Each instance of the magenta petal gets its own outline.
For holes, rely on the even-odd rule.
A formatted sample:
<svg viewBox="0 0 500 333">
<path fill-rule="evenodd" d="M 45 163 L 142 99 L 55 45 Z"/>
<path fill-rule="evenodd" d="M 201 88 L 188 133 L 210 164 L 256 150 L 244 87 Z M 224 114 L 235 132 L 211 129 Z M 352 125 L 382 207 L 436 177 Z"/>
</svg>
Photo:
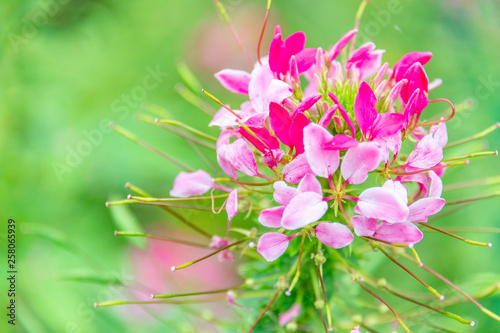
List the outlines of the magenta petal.
<svg viewBox="0 0 500 333">
<path fill-rule="evenodd" d="M 418 107 L 422 110 L 426 107 L 428 102 L 426 94 L 428 93 L 428 79 L 424 69 L 421 64 L 417 62 L 409 68 L 403 77 L 405 79 L 409 82 L 401 89 L 400 95 L 404 103 L 407 103 L 412 94 L 418 89 L 420 91 L 418 103 Z"/>
<path fill-rule="evenodd" d="M 379 147 L 374 142 L 363 142 L 357 146 L 349 149 L 344 156 L 341 166 L 341 173 L 343 178 L 350 184 L 362 184 L 368 177 L 368 173 L 376 169 L 381 161 L 382 153 Z"/>
<path fill-rule="evenodd" d="M 285 42 L 285 46 L 290 56 L 296 54 L 304 49 L 306 40 L 306 36 L 304 32 L 300 31 L 293 34 L 286 38 Z"/>
<path fill-rule="evenodd" d="M 323 127 L 326 128 L 328 127 L 330 123 L 333 116 L 334 116 L 336 109 L 337 111 L 337 106 L 335 105 L 331 107 L 323 114 L 323 115 L 318 124 Z"/>
<path fill-rule="evenodd" d="M 271 71 L 275 73 L 280 71 L 280 62 L 282 55 L 283 51 L 284 52 L 282 44 L 283 44 L 282 37 L 281 33 L 277 33 L 273 38 L 270 45 L 269 56 L 269 66 L 271 70 Z"/>
<path fill-rule="evenodd" d="M 323 197 L 317 193 L 313 192 L 304 192 L 294 197 L 286 207 L 283 214 L 282 225 L 285 228 L 289 230 L 294 230 L 305 226 L 320 219 L 325 214 L 328 209 L 328 205 L 327 202 L 323 201 Z"/>
<path fill-rule="evenodd" d="M 432 52 L 412 52 L 403 56 L 394 66 L 393 71 L 392 77 L 395 78 L 395 81 L 398 82 L 402 79 L 407 70 L 415 63 L 418 62 L 424 65 L 432 58 Z"/>
<path fill-rule="evenodd" d="M 279 149 L 279 143 L 278 139 L 270 134 L 268 129 L 264 127 L 251 126 L 247 126 L 253 134 L 249 133 L 244 127 L 239 127 L 238 132 L 260 151 L 264 153 L 270 150 L 274 150 Z"/>
<path fill-rule="evenodd" d="M 312 173 L 306 174 L 300 182 L 297 189 L 300 192 L 313 192 L 317 193 L 322 196 L 322 192 L 323 193 L 321 184 L 315 176 Z"/>
<path fill-rule="evenodd" d="M 283 327 L 284 326 L 291 321 L 296 317 L 300 315 L 301 311 L 301 306 L 298 304 L 294 304 L 290 309 L 279 315 L 279 325 Z"/>
<path fill-rule="evenodd" d="M 317 94 L 306 98 L 293 110 L 293 114 L 294 114 L 306 111 L 308 110 L 316 104 L 322 97 L 322 95 L 321 94 Z"/>
<path fill-rule="evenodd" d="M 233 144 L 228 145 L 226 155 L 229 161 L 236 169 L 249 176 L 256 176 L 258 173 L 258 171 L 254 155 L 252 151 L 243 139 L 237 139 Z"/>
<path fill-rule="evenodd" d="M 284 166 L 283 171 L 283 176 L 285 180 L 289 183 L 294 184 L 298 183 L 306 174 L 313 173 L 307 161 L 307 158 L 305 154 L 300 154 L 290 162 Z"/>
<path fill-rule="evenodd" d="M 269 106 L 269 118 L 272 129 L 280 141 L 285 145 L 290 146 L 290 140 L 289 131 L 290 133 L 291 120 L 289 112 L 283 107 L 281 105 L 274 102 L 271 102 Z"/>
<path fill-rule="evenodd" d="M 315 62 L 316 49 L 314 48 L 306 48 L 295 55 L 297 63 L 297 67 L 299 74 L 303 73 L 310 69 L 311 67 Z"/>
<path fill-rule="evenodd" d="M 354 236 L 349 228 L 343 224 L 336 222 L 329 223 L 323 222 L 316 226 L 316 235 L 319 241 L 326 245 L 336 249 L 341 248 L 347 246 L 354 240 Z"/>
<path fill-rule="evenodd" d="M 435 214 L 439 212 L 444 206 L 446 202 L 445 199 L 440 198 L 436 198 L 423 198 L 418 200 L 409 206 L 409 212 L 408 221 L 413 222 L 427 222 L 427 217 Z"/>
<path fill-rule="evenodd" d="M 300 154 L 304 153 L 304 141 L 303 137 L 304 129 L 310 122 L 310 120 L 303 113 L 299 113 L 294 116 L 292 122 L 290 129 L 290 136 L 292 144 L 295 148 L 296 154 Z"/>
<path fill-rule="evenodd" d="M 368 218 L 360 215 L 357 215 L 352 217 L 351 221 L 353 227 L 356 234 L 357 235 L 361 237 L 364 236 L 371 236 L 374 234 L 378 224 L 377 220 L 376 220 L 372 218 Z"/>
<path fill-rule="evenodd" d="M 351 148 L 358 146 L 359 142 L 354 138 L 351 136 L 345 135 L 343 134 L 339 134 L 334 136 L 332 140 L 324 146 L 324 149 L 331 150 L 343 150 Z"/>
<path fill-rule="evenodd" d="M 296 187 L 289 186 L 283 181 L 278 181 L 273 184 L 274 190 L 273 197 L 275 201 L 283 205 L 287 205 L 291 200 L 291 199 L 299 193 Z"/>
<path fill-rule="evenodd" d="M 232 92 L 242 94 L 248 94 L 248 89 L 251 76 L 250 74 L 241 70 L 225 69 L 220 71 L 214 75 L 225 88 Z"/>
<path fill-rule="evenodd" d="M 357 29 L 353 29 L 353 30 L 348 31 L 345 35 L 341 37 L 337 43 L 328 51 L 328 59 L 331 63 L 336 58 L 349 42 L 357 33 Z"/>
<path fill-rule="evenodd" d="M 410 243 L 414 244 L 419 242 L 423 238 L 423 234 L 418 227 L 411 223 L 395 223 L 393 224 L 382 222 L 373 236 L 375 238 L 384 241 L 392 243 L 404 243 L 408 244 Z"/>
<path fill-rule="evenodd" d="M 307 159 L 311 168 L 316 175 L 325 178 L 327 178 L 337 170 L 339 164 L 340 158 L 339 152 L 334 150 L 327 150 L 323 148 L 326 144 L 332 140 L 333 136 L 324 128 L 316 124 L 311 123 L 311 124 L 304 128 L 304 143 Z"/>
<path fill-rule="evenodd" d="M 214 183 L 212 177 L 206 172 L 202 170 L 198 170 L 190 173 L 180 172 L 177 176 L 174 181 L 172 190 L 170 191 L 170 195 L 174 197 L 181 197 L 181 198 L 204 194 L 211 189 Z"/>
<path fill-rule="evenodd" d="M 258 218 L 258 222 L 262 224 L 264 226 L 274 228 L 280 228 L 281 226 L 281 222 L 285 206 L 277 206 L 279 207 L 275 207 L 267 209 L 261 211 L 259 216 Z"/>
<path fill-rule="evenodd" d="M 360 86 L 358 93 L 355 98 L 354 107 L 355 118 L 364 137 L 367 137 L 376 119 L 378 114 L 375 107 L 377 100 L 375 95 L 370 87 L 367 83 L 363 81 Z"/>
<path fill-rule="evenodd" d="M 404 203 L 398 195 L 389 189 L 378 187 L 373 187 L 364 191 L 359 195 L 357 207 L 359 213 L 365 216 L 365 217 L 374 218 L 378 220 L 385 220 L 391 222 L 399 222 L 404 221 L 407 219 L 409 212 L 408 206 Z"/>
<path fill-rule="evenodd" d="M 437 142 L 431 136 L 427 135 L 419 141 L 414 150 L 409 156 L 406 163 L 407 167 L 418 169 L 424 169 L 433 167 L 441 161 L 443 157 L 443 151 Z"/>
<path fill-rule="evenodd" d="M 228 217 L 229 221 L 230 220 L 238 213 L 238 200 L 237 189 L 233 189 L 235 190 L 231 191 L 227 199 L 226 206 L 226 210 Z"/>
<path fill-rule="evenodd" d="M 270 262 L 275 260 L 279 258 L 286 250 L 289 244 L 289 240 L 287 236 L 281 233 L 276 233 L 272 232 L 263 234 L 259 239 L 257 246 L 257 252 L 263 256 L 266 261 Z"/>
<path fill-rule="evenodd" d="M 373 126 L 371 136 L 373 138 L 384 138 L 395 134 L 401 130 L 404 126 L 405 117 L 403 114 L 393 113 L 384 113 L 378 115 L 376 120 Z"/>
</svg>

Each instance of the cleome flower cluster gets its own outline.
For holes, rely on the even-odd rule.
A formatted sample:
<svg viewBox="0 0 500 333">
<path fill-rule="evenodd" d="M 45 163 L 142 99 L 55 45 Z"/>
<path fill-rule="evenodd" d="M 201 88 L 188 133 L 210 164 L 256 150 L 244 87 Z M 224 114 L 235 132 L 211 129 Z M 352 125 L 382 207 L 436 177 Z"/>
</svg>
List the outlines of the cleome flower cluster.
<svg viewBox="0 0 500 333">
<path fill-rule="evenodd" d="M 355 235 L 393 244 L 416 244 L 424 235 L 414 223 L 423 222 L 443 208 L 445 201 L 441 196 L 443 186 L 441 178 L 448 165 L 442 162 L 443 148 L 447 142 L 446 119 L 423 123 L 419 117 L 429 103 L 443 100 L 429 100 L 429 90 L 441 83 L 438 79 L 430 84 L 423 66 L 433 57 L 430 52 L 413 52 L 403 56 L 391 69 L 388 63 L 382 63 L 383 50 L 378 50 L 371 41 L 348 54 L 347 45 L 354 42 L 357 30 L 348 31 L 329 51 L 318 48 L 305 48 L 306 34 L 298 32 L 284 38 L 278 25 L 267 56 L 260 59 L 250 73 L 240 70 L 226 69 L 214 74 L 220 83 L 231 92 L 249 96 L 238 110 L 222 104 L 209 126 L 218 126 L 221 131 L 216 144 L 217 162 L 229 178 L 214 178 L 204 171 L 182 172 L 176 178 L 170 194 L 174 197 L 187 197 L 201 195 L 212 189 L 229 192 L 225 206 L 229 221 L 237 214 L 239 203 L 251 188 L 272 184 L 274 204 L 269 207 L 261 207 L 258 223 L 273 230 L 260 235 L 256 250 L 268 261 L 274 261 L 284 253 L 293 238 L 305 234 L 334 249 L 349 246 Z M 263 182 L 240 181 L 241 176 L 261 178 Z M 334 220 L 324 218 L 328 211 L 333 212 Z"/>
</svg>

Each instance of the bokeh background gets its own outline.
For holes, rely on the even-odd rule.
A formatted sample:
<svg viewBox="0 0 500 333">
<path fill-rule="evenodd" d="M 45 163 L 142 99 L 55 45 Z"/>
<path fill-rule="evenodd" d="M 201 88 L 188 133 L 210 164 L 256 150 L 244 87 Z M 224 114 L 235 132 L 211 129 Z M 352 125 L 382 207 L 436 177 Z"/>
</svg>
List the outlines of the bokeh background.
<svg viewBox="0 0 500 333">
<path fill-rule="evenodd" d="M 0 6 L 0 147 L 2 159 L 0 165 L 1 249 L 6 250 L 7 218 L 16 219 L 18 241 L 17 324 L 14 330 L 6 325 L 6 317 L 2 313 L 0 327 L 17 332 L 158 332 L 195 331 L 191 323 L 204 313 L 179 314 L 175 308 L 93 308 L 93 302 L 134 297 L 133 289 L 120 287 L 120 283 L 136 279 L 152 288 L 167 284 L 174 290 L 177 282 L 169 283 L 168 268 L 183 261 L 186 251 L 114 237 L 113 231 L 126 226 L 171 235 L 185 235 L 185 230 L 169 216 L 153 207 L 134 207 L 130 210 L 111 210 L 103 204 L 112 197 L 124 198 L 128 193 L 123 185 L 129 181 L 158 196 L 167 196 L 178 168 L 108 129 L 107 124 L 114 121 L 195 169 L 215 163 L 212 156 L 205 162 L 183 140 L 156 127 L 134 119 L 144 102 L 162 106 L 176 119 L 204 130 L 210 118 L 180 96 L 178 83 L 182 81 L 176 66 L 181 61 L 190 67 L 203 87 L 232 104 L 242 101 L 223 90 L 211 75 L 222 68 L 239 68 L 249 70 L 249 66 L 211 0 L 158 1 L 74 0 L 4 1 Z M 476 133 L 500 120 L 500 20 L 500 1 L 440 0 L 372 0 L 361 23 L 361 31 L 380 48 L 387 50 L 384 60 L 392 64 L 409 51 L 432 51 L 435 55 L 426 68 L 430 78 L 442 78 L 444 84 L 431 93 L 432 97 L 445 97 L 458 104 L 470 98 L 474 106 L 458 114 L 448 127 L 450 142 Z M 492 249 L 471 246 L 445 236 L 429 234 L 418 247 L 424 261 L 470 292 L 480 291 L 477 281 L 484 281 L 483 288 L 500 282 L 500 235 L 493 233 L 464 235 L 495 244 Z M 274 0 L 262 54 L 266 52 L 274 24 L 279 23 L 286 36 L 300 29 L 307 33 L 307 47 L 329 47 L 352 26 L 359 1 L 325 0 Z M 253 59 L 266 5 L 266 0 L 221 0 Z M 499 199 L 490 199 L 464 208 L 441 220 L 437 226 L 499 227 Z M 499 158 L 472 159 L 470 167 L 448 171 L 444 179 L 447 184 L 499 175 Z M 453 308 L 479 323 L 473 329 L 443 320 L 452 332 L 498 332 L 500 325 L 468 303 Z M 219 266 L 215 263 L 204 268 L 214 286 L 234 283 L 238 279 L 231 265 Z M 459 156 L 469 150 L 496 150 L 500 143 L 500 130 L 483 140 L 447 152 L 451 156 Z M 393 276 L 395 286 L 416 286 L 391 263 L 377 262 L 375 272 L 380 276 Z M 466 191 L 451 191 L 444 196 L 451 200 L 500 191 L 498 184 Z M 191 216 L 200 227 L 225 229 L 223 223 L 207 214 Z M 493 296 L 484 299 L 485 306 L 500 314 L 500 298 Z M 1 278 L 2 310 L 7 303 L 5 278 Z M 434 105 L 430 112 L 444 111 L 445 105 Z M 419 332 L 437 331 L 422 325 Z M 202 282 L 192 278 L 191 286 Z M 211 100 L 201 98 L 211 108 Z M 2 255 L 2 268 L 7 259 Z"/>
</svg>

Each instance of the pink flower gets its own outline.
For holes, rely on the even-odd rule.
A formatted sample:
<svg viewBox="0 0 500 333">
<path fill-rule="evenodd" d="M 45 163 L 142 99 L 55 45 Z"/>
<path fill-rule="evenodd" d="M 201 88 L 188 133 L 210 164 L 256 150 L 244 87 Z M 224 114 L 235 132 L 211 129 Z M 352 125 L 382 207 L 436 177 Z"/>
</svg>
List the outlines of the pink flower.
<svg viewBox="0 0 500 333">
<path fill-rule="evenodd" d="M 225 69 L 220 71 L 214 75 L 225 88 L 234 93 L 236 93 L 248 95 L 248 89 L 251 77 L 251 75 L 245 71 L 239 70 Z"/>
<path fill-rule="evenodd" d="M 202 170 L 198 170 L 190 173 L 180 172 L 174 181 L 172 190 L 170 191 L 170 195 L 174 197 L 179 197 L 183 198 L 193 196 L 200 195 L 205 193 L 213 187 L 214 183 L 212 178 L 209 174 Z"/>
<path fill-rule="evenodd" d="M 295 318 L 299 316 L 301 312 L 301 306 L 298 304 L 293 304 L 291 308 L 284 312 L 279 315 L 279 325 L 283 327 L 284 326 Z"/>
<path fill-rule="evenodd" d="M 270 232 L 262 235 L 259 239 L 257 246 L 257 252 L 260 254 L 269 262 L 273 261 L 279 258 L 286 250 L 288 246 L 289 242 L 289 237 L 281 233 Z"/>
<path fill-rule="evenodd" d="M 340 159 L 339 150 L 330 150 L 323 148 L 333 142 L 333 135 L 329 133 L 326 129 L 316 124 L 310 124 L 304 128 L 304 140 L 305 152 L 307 159 L 312 171 L 319 177 L 328 178 L 336 171 L 339 165 Z"/>
<path fill-rule="evenodd" d="M 343 224 L 336 222 L 329 223 L 323 222 L 317 225 L 315 229 L 316 235 L 319 241 L 326 245 L 336 249 L 341 248 L 347 246 L 354 240 L 354 236 L 349 228 Z"/>
<path fill-rule="evenodd" d="M 226 201 L 226 210 L 228 218 L 230 221 L 238 212 L 238 198 L 237 189 L 233 189 L 235 190 L 231 191 Z"/>
</svg>

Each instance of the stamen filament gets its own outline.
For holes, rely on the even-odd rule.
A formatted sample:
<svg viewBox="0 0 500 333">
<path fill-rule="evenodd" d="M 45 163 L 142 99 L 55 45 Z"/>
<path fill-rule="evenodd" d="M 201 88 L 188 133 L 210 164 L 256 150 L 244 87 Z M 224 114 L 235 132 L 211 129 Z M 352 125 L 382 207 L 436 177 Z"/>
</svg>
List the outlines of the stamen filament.
<svg viewBox="0 0 500 333">
<path fill-rule="evenodd" d="M 249 330 L 248 333 L 251 333 L 258 323 L 267 312 L 271 306 L 275 301 L 281 292 L 281 291 L 282 290 L 278 289 L 270 301 L 262 312 Z"/>
<path fill-rule="evenodd" d="M 215 116 L 216 110 L 203 100 L 197 95 L 192 92 L 192 91 L 182 84 L 177 84 L 174 88 L 177 93 L 187 101 L 211 117 Z"/>
<path fill-rule="evenodd" d="M 206 244 L 199 243 L 185 240 L 182 240 L 165 236 L 155 235 L 137 232 L 119 231 L 115 231 L 114 234 L 116 236 L 121 236 L 140 237 L 144 237 L 154 239 L 169 241 L 183 244 L 188 245 L 205 248 L 210 248 L 210 246 Z"/>
<path fill-rule="evenodd" d="M 323 264 L 317 264 L 317 271 L 322 291 L 324 299 L 325 304 L 325 308 L 327 315 L 328 331 L 332 331 L 333 330 L 332 326 L 332 322 L 331 313 L 328 303 L 328 299 L 327 298 L 322 276 L 322 272 L 321 265 Z"/>
<path fill-rule="evenodd" d="M 453 166 L 464 165 L 469 165 L 469 160 L 464 160 L 466 161 L 458 162 L 452 162 L 445 165 L 441 165 L 426 169 L 422 169 L 417 171 L 409 172 L 400 172 L 389 170 L 388 169 L 387 173 L 397 175 L 410 175 L 422 173 L 427 171 L 436 170 Z"/>
<path fill-rule="evenodd" d="M 181 204 L 172 204 L 164 202 L 153 202 L 143 201 L 129 200 L 128 199 L 124 200 L 110 201 L 106 202 L 106 207 L 108 207 L 114 205 L 135 204 L 154 205 L 161 206 L 165 206 L 177 208 L 189 209 L 205 211 L 210 211 L 211 209 L 210 207 L 200 206 L 187 205 Z"/>
<path fill-rule="evenodd" d="M 470 158 L 493 155 L 497 156 L 498 155 L 498 151 L 489 151 L 487 152 L 483 152 L 475 153 L 465 156 L 453 158 L 445 159 L 442 160 L 442 162 L 447 162 Z"/>
<path fill-rule="evenodd" d="M 471 245 L 474 245 L 488 247 L 492 247 L 492 243 L 487 243 L 470 240 L 451 233 L 442 229 L 437 228 L 426 223 L 420 223 L 418 224 L 423 225 L 431 229 L 442 233 L 452 237 L 458 239 Z"/>
<path fill-rule="evenodd" d="M 486 195 L 469 198 L 460 200 L 446 202 L 446 205 L 452 205 L 459 204 L 476 201 L 479 200 L 491 198 L 500 196 L 500 192 L 495 193 Z"/>
<path fill-rule="evenodd" d="M 370 0 L 363 0 L 358 8 L 355 19 L 355 22 L 354 29 L 359 30 L 359 28 L 360 22 L 367 5 Z M 357 37 L 357 33 L 352 39 L 351 42 L 349 54 L 350 55 L 352 54 L 354 50 Z"/>
<path fill-rule="evenodd" d="M 479 133 L 475 135 L 456 141 L 452 143 L 447 144 L 444 148 L 445 149 L 457 146 L 471 141 L 485 137 L 487 135 L 497 129 L 500 128 L 500 122 L 497 122 L 497 123 L 491 126 Z"/>
<path fill-rule="evenodd" d="M 156 118 L 155 121 L 156 123 L 160 123 L 172 125 L 181 127 L 200 136 L 205 138 L 214 142 L 217 142 L 217 139 L 205 133 L 185 124 L 181 122 L 173 120 L 163 119 Z"/>
<path fill-rule="evenodd" d="M 298 281 L 298 280 L 300 276 L 300 268 L 301 260 L 303 252 L 304 243 L 306 235 L 307 234 L 303 233 L 301 242 L 299 254 L 297 263 L 297 267 L 295 275 L 288 289 L 285 293 L 285 295 L 290 296 L 293 289 Z"/>
<path fill-rule="evenodd" d="M 211 257 L 216 254 L 229 248 L 240 244 L 248 240 L 248 238 L 244 238 L 240 240 L 232 243 L 213 252 L 203 257 L 187 263 L 177 266 L 172 266 L 170 271 L 174 271 L 182 269 L 190 266 L 206 259 Z"/>
<path fill-rule="evenodd" d="M 441 101 L 445 102 L 449 104 L 452 110 L 451 114 L 449 117 L 442 119 L 434 121 L 426 122 L 417 125 L 421 127 L 426 126 L 437 124 L 451 120 L 454 117 L 455 113 L 455 107 L 452 102 L 446 99 L 440 98 L 441 99 L 429 100 L 429 103 L 433 103 Z"/>
<path fill-rule="evenodd" d="M 242 118 L 231 109 L 225 105 L 219 100 L 214 96 L 206 91 L 207 90 L 202 89 L 202 92 L 215 102 L 230 112 L 236 117 L 241 120 Z"/>
<path fill-rule="evenodd" d="M 220 198 L 227 198 L 229 194 L 220 194 L 222 195 L 206 196 L 199 197 L 177 198 L 163 198 L 141 197 L 128 195 L 127 198 L 128 199 L 147 202 L 169 202 L 186 201 L 207 200 L 215 199 Z"/>
<path fill-rule="evenodd" d="M 243 285 L 231 288 L 228 288 L 217 290 L 202 292 L 198 292 L 179 294 L 173 294 L 155 295 L 151 294 L 151 299 L 156 299 L 160 298 L 167 299 L 179 297 L 193 296 L 197 296 L 213 294 L 224 293 L 233 290 L 241 289 L 247 287 L 247 286 L 248 285 L 244 284 Z"/>
<path fill-rule="evenodd" d="M 140 139 L 135 135 L 122 127 L 115 124 L 116 123 L 110 122 L 110 128 L 132 141 L 147 149 L 165 159 L 178 167 L 184 171 L 189 172 L 195 171 L 194 170 L 178 160 L 163 152 L 152 146 L 144 141 Z"/>
<path fill-rule="evenodd" d="M 260 65 L 262 65 L 260 54 L 261 42 L 262 44 L 263 37 L 267 23 L 271 7 L 272 0 L 268 0 L 267 3 L 267 5 L 265 17 L 263 25 L 259 39 L 257 47 L 257 58 Z"/>
</svg>

